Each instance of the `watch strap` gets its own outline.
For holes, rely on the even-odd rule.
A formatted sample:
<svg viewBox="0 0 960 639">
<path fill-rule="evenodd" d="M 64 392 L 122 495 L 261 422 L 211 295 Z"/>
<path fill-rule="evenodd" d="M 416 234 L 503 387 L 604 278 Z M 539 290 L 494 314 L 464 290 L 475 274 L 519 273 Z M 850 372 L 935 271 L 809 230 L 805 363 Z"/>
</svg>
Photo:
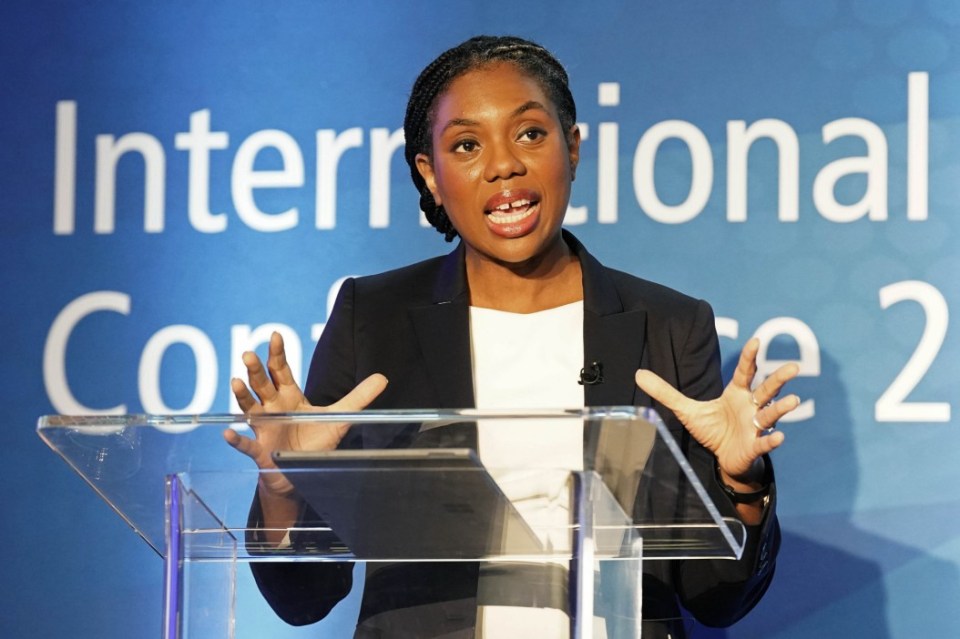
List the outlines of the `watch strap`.
<svg viewBox="0 0 960 639">
<path fill-rule="evenodd" d="M 772 483 L 768 465 L 764 473 L 763 485 L 759 490 L 748 492 L 739 492 L 724 482 L 721 476 L 719 465 L 715 465 L 715 469 L 717 480 L 723 491 L 732 502 L 736 504 L 748 504 L 753 503 L 761 499 L 765 499 L 769 496 Z"/>
</svg>

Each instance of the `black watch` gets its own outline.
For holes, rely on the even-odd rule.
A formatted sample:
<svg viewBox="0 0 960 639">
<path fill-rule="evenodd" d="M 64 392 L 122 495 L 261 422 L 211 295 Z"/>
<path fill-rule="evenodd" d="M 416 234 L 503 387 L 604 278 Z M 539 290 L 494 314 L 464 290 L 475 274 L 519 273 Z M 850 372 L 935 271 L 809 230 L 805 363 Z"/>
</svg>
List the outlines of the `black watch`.
<svg viewBox="0 0 960 639">
<path fill-rule="evenodd" d="M 757 491 L 747 492 L 738 492 L 728 485 L 721 482 L 721 486 L 724 492 L 733 503 L 740 504 L 746 504 L 753 503 L 761 499 L 765 499 L 769 496 L 770 488 L 769 483 Z"/>
<path fill-rule="evenodd" d="M 763 480 L 764 484 L 760 489 L 750 492 L 738 492 L 728 485 L 722 480 L 719 465 L 714 466 L 718 482 L 723 491 L 732 502 L 736 504 L 750 504 L 762 499 L 764 500 L 764 508 L 769 500 L 770 487 L 772 483 L 769 470 L 769 464 L 767 464 Z"/>
</svg>

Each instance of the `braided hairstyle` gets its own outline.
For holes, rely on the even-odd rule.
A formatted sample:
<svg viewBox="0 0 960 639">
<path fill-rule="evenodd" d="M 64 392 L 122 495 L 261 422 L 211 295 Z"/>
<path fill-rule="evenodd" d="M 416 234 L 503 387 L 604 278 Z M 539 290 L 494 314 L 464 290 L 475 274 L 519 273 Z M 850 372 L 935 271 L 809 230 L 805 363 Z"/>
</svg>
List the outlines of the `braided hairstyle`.
<svg viewBox="0 0 960 639">
<path fill-rule="evenodd" d="M 505 36 L 476 36 L 444 52 L 425 68 L 414 83 L 408 103 L 404 120 L 405 158 L 409 166 L 413 182 L 420 195 L 420 206 L 429 222 L 450 241 L 458 235 L 442 206 L 437 206 L 427 184 L 416 168 L 416 156 L 421 153 L 431 156 L 433 119 L 438 98 L 457 77 L 469 71 L 500 62 L 511 62 L 537 81 L 556 107 L 563 131 L 569 131 L 576 121 L 576 108 L 569 86 L 568 76 L 564 68 L 552 54 L 540 45 L 517 37 Z"/>
</svg>

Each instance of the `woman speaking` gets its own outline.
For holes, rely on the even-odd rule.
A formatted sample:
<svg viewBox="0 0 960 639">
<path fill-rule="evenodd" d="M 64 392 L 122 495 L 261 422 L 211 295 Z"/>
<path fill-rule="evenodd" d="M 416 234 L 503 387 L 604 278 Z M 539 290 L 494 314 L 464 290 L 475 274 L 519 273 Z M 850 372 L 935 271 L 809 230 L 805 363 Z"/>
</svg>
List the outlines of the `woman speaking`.
<svg viewBox="0 0 960 639">
<path fill-rule="evenodd" d="M 564 68 L 546 49 L 520 38 L 481 36 L 446 51 L 426 67 L 413 85 L 404 123 L 405 155 L 427 219 L 448 241 L 460 237 L 452 253 L 386 273 L 345 281 L 315 352 L 303 393 L 293 380 L 279 335 L 272 336 L 266 369 L 252 352 L 243 354 L 249 381 L 233 380 L 232 389 L 245 413 L 406 408 L 571 408 L 602 405 L 654 405 L 678 439 L 687 458 L 723 514 L 738 517 L 748 529 L 746 548 L 741 560 L 648 562 L 644 568 L 643 637 L 684 637 L 681 608 L 705 625 L 722 626 L 735 622 L 753 607 L 770 583 L 779 541 L 772 470 L 767 454 L 783 442 L 784 434 L 773 429 L 778 419 L 800 405 L 794 394 L 777 399 L 782 385 L 797 374 L 796 365 L 785 365 L 752 389 L 758 343 L 747 342 L 729 385 L 722 387 L 718 341 L 710 305 L 667 288 L 602 266 L 562 225 L 581 152 L 576 110 Z M 367 575 L 356 637 L 474 637 L 481 620 L 476 612 L 479 574 L 475 563 L 386 567 Z M 352 588 L 352 564 L 282 563 L 255 563 L 257 583 L 278 614 L 292 624 L 307 624 L 324 617 Z M 346 429 L 330 425 L 301 425 L 291 429 L 262 425 L 251 439 L 227 430 L 226 440 L 264 469 L 275 468 L 270 454 L 276 450 L 326 450 L 345 444 Z M 252 515 L 270 542 L 281 543 L 284 529 L 295 524 L 303 506 L 282 474 L 262 474 Z M 578 372 L 602 361 L 603 384 L 579 384 Z"/>
</svg>

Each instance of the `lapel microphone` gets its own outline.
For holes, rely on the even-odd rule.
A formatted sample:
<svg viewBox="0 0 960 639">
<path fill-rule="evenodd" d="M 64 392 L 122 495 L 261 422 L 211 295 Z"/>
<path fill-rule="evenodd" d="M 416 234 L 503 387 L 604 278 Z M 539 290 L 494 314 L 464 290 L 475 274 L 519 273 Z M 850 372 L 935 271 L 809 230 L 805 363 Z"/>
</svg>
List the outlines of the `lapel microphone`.
<svg viewBox="0 0 960 639">
<path fill-rule="evenodd" d="M 595 385 L 603 383 L 604 379 L 603 374 L 603 366 L 601 362 L 595 361 L 588 366 L 581 369 L 578 383 L 581 385 Z"/>
</svg>

